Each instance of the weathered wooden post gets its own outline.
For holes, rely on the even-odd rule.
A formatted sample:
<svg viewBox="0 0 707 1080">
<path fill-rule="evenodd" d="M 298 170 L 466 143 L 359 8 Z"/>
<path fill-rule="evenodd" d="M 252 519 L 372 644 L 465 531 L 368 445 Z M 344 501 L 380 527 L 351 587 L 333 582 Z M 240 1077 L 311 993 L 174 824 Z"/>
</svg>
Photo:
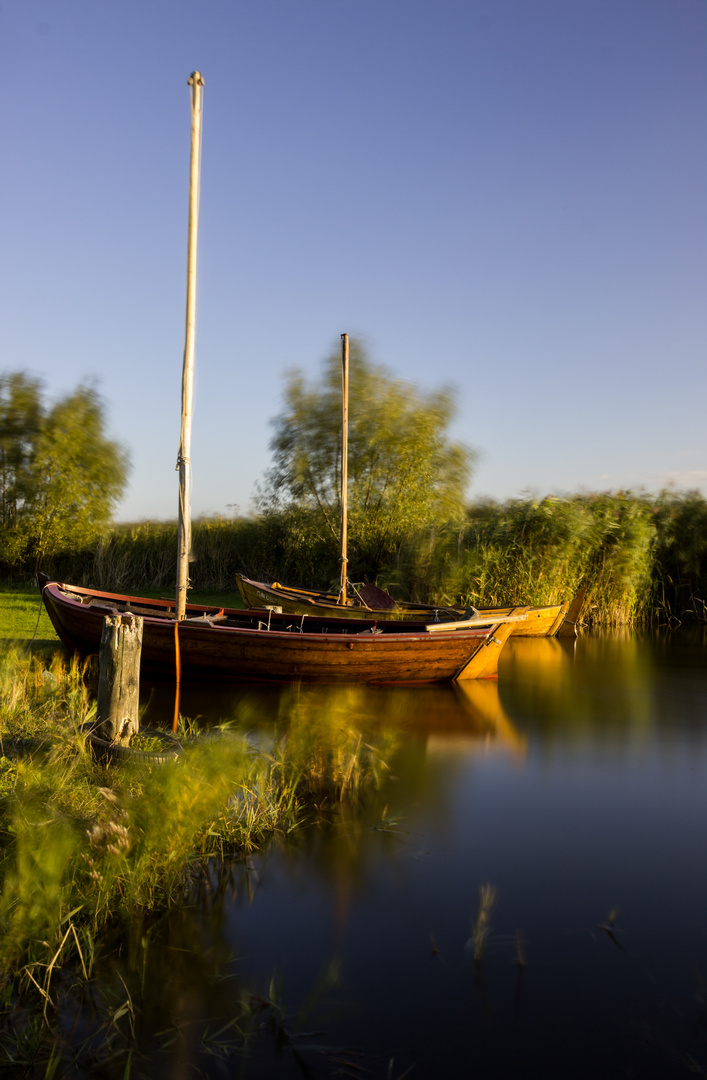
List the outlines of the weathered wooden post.
<svg viewBox="0 0 707 1080">
<path fill-rule="evenodd" d="M 126 614 L 106 617 L 104 621 L 99 654 L 99 680 L 97 700 L 97 721 L 96 734 L 105 741 L 127 743 L 139 729 L 138 705 L 139 701 L 139 676 L 143 630 L 143 617 Z"/>
</svg>

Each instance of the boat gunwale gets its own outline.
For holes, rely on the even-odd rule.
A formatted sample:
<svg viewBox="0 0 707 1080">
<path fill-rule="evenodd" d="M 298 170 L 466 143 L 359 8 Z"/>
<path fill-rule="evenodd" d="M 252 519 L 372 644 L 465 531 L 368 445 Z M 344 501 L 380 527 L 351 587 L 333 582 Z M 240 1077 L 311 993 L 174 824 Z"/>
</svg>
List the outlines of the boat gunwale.
<svg viewBox="0 0 707 1080">
<path fill-rule="evenodd" d="M 289 641 L 295 633 L 298 639 L 320 642 L 331 640 L 349 640 L 364 644 L 367 637 L 372 641 L 403 642 L 455 639 L 489 639 L 498 625 L 493 619 L 484 620 L 483 624 L 447 630 L 437 629 L 433 636 L 425 626 L 414 630 L 389 630 L 373 633 L 381 619 L 357 620 L 314 614 L 310 617 L 319 623 L 333 624 L 330 631 L 324 630 L 312 631 L 259 626 L 231 626 L 187 619 L 178 622 L 175 615 L 171 615 L 166 611 L 164 616 L 125 611 L 117 614 L 132 614 L 158 626 L 179 625 L 180 633 L 206 630 L 242 635 L 265 634 Z M 82 594 L 144 606 L 152 604 L 174 610 L 174 602 L 106 592 L 48 580 L 42 587 L 42 594 L 46 590 L 60 604 L 103 618 L 112 613 L 82 603 L 66 593 Z M 188 607 L 201 612 L 232 613 L 237 617 L 256 619 L 261 622 L 270 614 L 267 609 L 247 609 L 225 608 L 214 605 L 188 605 Z M 337 623 L 355 623 L 350 629 L 337 631 Z M 285 612 L 279 618 L 288 617 Z M 370 622 L 372 626 L 365 626 L 365 622 Z M 401 620 L 395 620 L 397 626 Z"/>
</svg>

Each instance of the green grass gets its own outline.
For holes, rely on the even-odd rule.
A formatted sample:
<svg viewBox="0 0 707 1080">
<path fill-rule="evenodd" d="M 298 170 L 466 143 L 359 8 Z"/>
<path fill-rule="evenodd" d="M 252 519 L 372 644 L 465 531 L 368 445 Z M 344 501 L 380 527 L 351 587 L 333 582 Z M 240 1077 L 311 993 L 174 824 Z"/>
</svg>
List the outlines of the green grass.
<svg viewBox="0 0 707 1080">
<path fill-rule="evenodd" d="M 0 583 L 0 641 L 28 643 L 34 638 L 34 642 L 37 647 L 45 648 L 54 645 L 58 648 L 62 647 L 45 609 L 40 603 L 40 592 L 29 584 Z M 210 606 L 218 606 L 242 608 L 241 595 L 232 593 L 224 594 L 210 592 L 189 592 L 188 602 Z M 163 598 L 167 595 L 165 590 L 144 590 L 139 594 L 155 598 Z"/>
<path fill-rule="evenodd" d="M 41 645 L 55 644 L 61 649 L 60 641 L 42 604 L 40 613 L 40 592 L 29 585 L 22 585 L 0 584 L 0 641 L 30 642 L 34 634 L 36 643 Z"/>
</svg>

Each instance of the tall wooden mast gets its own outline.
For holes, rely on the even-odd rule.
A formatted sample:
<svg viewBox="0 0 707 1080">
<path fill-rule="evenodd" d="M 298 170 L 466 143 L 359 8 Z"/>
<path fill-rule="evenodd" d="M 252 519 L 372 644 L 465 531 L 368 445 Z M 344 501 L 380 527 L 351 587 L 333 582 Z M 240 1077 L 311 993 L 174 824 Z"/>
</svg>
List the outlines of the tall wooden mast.
<svg viewBox="0 0 707 1080">
<path fill-rule="evenodd" d="M 341 473 L 341 525 L 340 529 L 341 545 L 341 573 L 338 603 L 344 605 L 347 601 L 346 591 L 348 577 L 347 564 L 347 501 L 348 479 L 348 396 L 349 374 L 349 341 L 347 332 L 341 335 L 342 347 L 342 450 Z"/>
<path fill-rule="evenodd" d="M 193 398 L 193 377 L 196 322 L 196 281 L 201 149 L 201 131 L 204 81 L 200 72 L 194 71 L 188 80 L 191 91 L 191 153 L 189 199 L 186 317 L 185 344 L 182 377 L 182 402 L 180 443 L 177 462 L 179 477 L 178 556 L 176 600 L 176 616 L 179 621 L 185 617 L 188 582 L 188 567 L 191 545 L 191 514 L 190 509 L 191 467 L 191 437 Z"/>
</svg>

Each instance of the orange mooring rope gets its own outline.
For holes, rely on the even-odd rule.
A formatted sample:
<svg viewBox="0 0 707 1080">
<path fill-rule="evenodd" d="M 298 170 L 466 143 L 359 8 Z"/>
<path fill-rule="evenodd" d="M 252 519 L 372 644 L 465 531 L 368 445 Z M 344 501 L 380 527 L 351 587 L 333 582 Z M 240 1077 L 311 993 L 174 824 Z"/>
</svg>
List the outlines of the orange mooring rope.
<svg viewBox="0 0 707 1080">
<path fill-rule="evenodd" d="M 181 668 L 180 651 L 178 637 L 178 630 L 179 622 L 175 619 L 175 656 L 176 678 L 175 701 L 172 732 L 176 733 L 178 729 L 179 708 L 180 698 Z"/>
</svg>

